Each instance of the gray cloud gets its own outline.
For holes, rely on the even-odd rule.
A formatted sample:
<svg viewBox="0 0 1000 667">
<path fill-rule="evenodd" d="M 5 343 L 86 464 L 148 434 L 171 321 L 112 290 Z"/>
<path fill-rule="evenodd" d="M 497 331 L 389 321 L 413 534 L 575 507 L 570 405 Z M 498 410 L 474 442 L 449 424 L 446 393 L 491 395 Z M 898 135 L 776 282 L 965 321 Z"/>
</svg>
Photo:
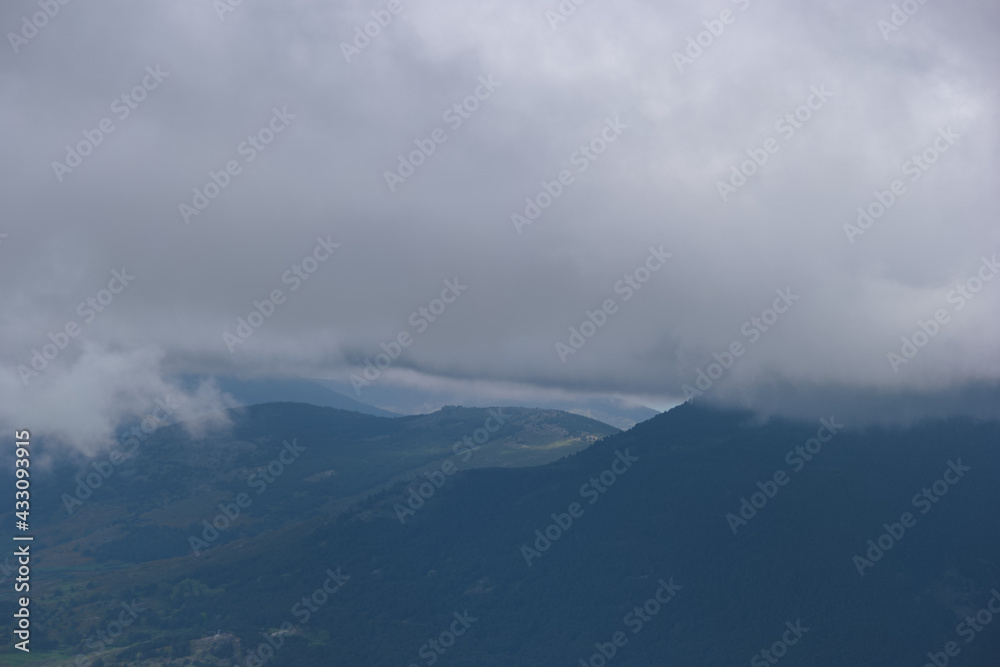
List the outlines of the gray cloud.
<svg viewBox="0 0 1000 667">
<path fill-rule="evenodd" d="M 890 18 L 891 4 L 852 2 L 817 7 L 789 2 L 660 5 L 647 2 L 587 3 L 553 32 L 544 13 L 557 2 L 410 3 L 347 63 L 342 48 L 384 3 L 243 3 L 220 19 L 210 2 L 66 4 L 15 53 L 9 38 L 0 61 L 0 120 L 7 131 L 0 272 L 1 416 L 29 416 L 85 443 L 113 432 L 123 394 L 153 399 L 167 375 L 194 372 L 323 376 L 344 383 L 403 330 L 415 337 L 379 382 L 457 383 L 650 396 L 673 402 L 736 341 L 746 350 L 709 390 L 722 401 L 770 404 L 775 385 L 887 393 L 941 391 L 1000 379 L 1000 280 L 989 282 L 960 311 L 948 296 L 1000 250 L 997 210 L 997 7 L 991 3 L 927 4 L 884 40 L 877 21 Z M 554 347 L 609 297 L 620 309 L 564 364 Z M 231 354 L 222 337 L 276 288 L 287 300 Z M 674 256 L 627 303 L 614 286 L 660 244 Z M 897 373 L 886 358 L 941 308 L 950 319 Z M 392 193 L 384 176 L 439 127 L 448 138 Z M 771 137 L 780 148 L 724 202 L 716 185 Z M 18 371 L 72 320 L 81 330 L 26 388 Z M 408 319 L 457 277 L 469 289 L 421 334 Z M 519 235 L 511 219 L 566 169 L 575 180 Z M 852 245 L 844 229 L 898 178 L 907 189 Z M 736 18 L 680 73 L 673 56 L 726 8 Z M 61 183 L 52 166 L 106 118 L 115 126 Z M 772 305 L 776 290 L 789 288 L 801 298 L 753 343 L 741 328 Z M 961 136 L 914 183 L 904 166 L 948 127 Z M 282 278 L 328 237 L 342 246 L 295 290 Z M 188 225 L 180 211 L 233 160 L 240 170 Z M 88 323 L 77 305 L 95 297 L 123 267 L 136 278 Z M 833 94 L 788 138 L 774 124 L 806 103 L 815 85 Z M 608 118 L 625 124 L 620 137 L 581 172 L 578 149 L 600 136 Z M 470 96 L 488 75 L 501 85 L 455 128 L 444 113 Z M 269 126 L 275 108 L 295 116 L 250 162 L 242 143 Z M 39 5 L 20 1 L 0 7 L 0 28 L 17 33 Z M 148 76 L 147 66 L 169 74 L 135 101 L 132 90 Z"/>
</svg>

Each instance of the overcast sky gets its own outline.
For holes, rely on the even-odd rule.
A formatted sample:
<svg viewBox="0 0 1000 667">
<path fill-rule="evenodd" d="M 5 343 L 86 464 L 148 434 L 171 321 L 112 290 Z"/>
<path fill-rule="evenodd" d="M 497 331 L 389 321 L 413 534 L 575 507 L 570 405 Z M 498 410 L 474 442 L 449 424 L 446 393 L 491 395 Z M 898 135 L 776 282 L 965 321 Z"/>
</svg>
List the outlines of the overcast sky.
<svg viewBox="0 0 1000 667">
<path fill-rule="evenodd" d="M 460 386 L 510 401 L 510 388 L 639 396 L 659 406 L 684 400 L 684 385 L 721 400 L 751 405 L 788 388 L 833 396 L 955 391 L 1000 380 L 1000 283 L 990 262 L 1000 251 L 997 203 L 999 7 L 994 1 L 913 4 L 907 16 L 887 2 L 584 2 L 520 2 L 322 2 L 307 0 L 229 5 L 223 0 L 52 2 L 48 17 L 38 3 L 19 0 L 0 5 L 0 120 L 5 133 L 0 251 L 0 417 L 85 442 L 105 437 L 125 411 L 152 406 L 176 373 L 321 377 L 356 384 L 364 401 L 363 366 L 401 336 L 410 342 L 372 382 Z M 281 301 L 258 328 L 236 329 L 276 289 Z M 858 226 L 859 206 L 878 215 Z"/>
</svg>

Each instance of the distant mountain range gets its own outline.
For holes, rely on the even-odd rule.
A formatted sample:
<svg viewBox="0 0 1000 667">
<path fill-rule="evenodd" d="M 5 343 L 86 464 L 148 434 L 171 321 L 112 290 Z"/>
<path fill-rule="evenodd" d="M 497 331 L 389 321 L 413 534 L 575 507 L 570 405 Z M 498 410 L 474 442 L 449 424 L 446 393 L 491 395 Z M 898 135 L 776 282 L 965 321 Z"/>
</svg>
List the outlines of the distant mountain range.
<svg viewBox="0 0 1000 667">
<path fill-rule="evenodd" d="M 503 408 L 505 422 L 479 451 L 454 444 L 496 425 L 487 409 L 448 408 L 431 415 L 386 419 L 292 404 L 269 404 L 247 410 L 227 437 L 193 443 L 179 430 L 166 432 L 70 517 L 56 500 L 61 489 L 40 484 L 38 497 L 51 499 L 36 570 L 46 573 L 35 601 L 43 646 L 63 657 L 88 650 L 78 639 L 107 626 L 132 599 L 148 608 L 138 625 L 103 653 L 105 664 L 161 665 L 185 655 L 196 665 L 244 665 L 253 651 L 279 667 L 442 665 L 545 667 L 552 665 L 701 666 L 796 664 L 814 667 L 923 665 L 946 650 L 960 650 L 961 667 L 993 667 L 1000 652 L 1000 620 L 975 620 L 1000 587 L 1000 533 L 983 521 L 1000 502 L 1000 423 L 962 419 L 927 421 L 909 428 L 855 428 L 828 414 L 809 422 L 759 419 L 748 413 L 685 404 L 622 433 L 573 414 Z M 290 437 L 306 448 L 259 495 L 247 479 L 282 457 Z M 253 501 L 213 540 L 203 522 L 216 523 L 241 491 Z M 209 543 L 196 558 L 189 543 L 191 534 Z"/>
<path fill-rule="evenodd" d="M 323 380 L 295 379 L 245 379 L 220 376 L 213 378 L 219 388 L 244 405 L 253 405 L 272 402 L 297 402 L 387 417 L 428 413 L 450 404 L 459 404 L 469 407 L 487 407 L 495 403 L 491 401 L 470 401 L 470 397 L 458 395 L 453 392 L 385 385 L 366 389 L 365 395 L 369 402 L 362 402 L 350 396 L 351 386 Z M 556 398 L 515 401 L 517 405 L 532 408 L 558 410 L 586 416 L 624 430 L 629 428 L 658 414 L 656 410 L 613 397 L 599 398 L 560 399 Z M 181 384 L 189 390 L 210 376 L 188 376 L 181 377 Z"/>
<path fill-rule="evenodd" d="M 660 413 L 651 408 L 616 397 L 583 397 L 579 396 L 561 397 L 528 392 L 514 399 L 502 402 L 532 408 L 561 410 L 590 417 L 625 430 Z M 492 405 L 497 402 L 496 398 L 471 396 L 457 390 L 445 388 L 411 387 L 386 383 L 376 383 L 364 389 L 363 396 L 366 401 L 396 413 L 409 414 L 426 413 L 446 404 L 456 404 L 471 407 Z M 350 385 L 327 380 L 315 380 L 322 386 L 345 395 L 354 395 Z"/>
</svg>

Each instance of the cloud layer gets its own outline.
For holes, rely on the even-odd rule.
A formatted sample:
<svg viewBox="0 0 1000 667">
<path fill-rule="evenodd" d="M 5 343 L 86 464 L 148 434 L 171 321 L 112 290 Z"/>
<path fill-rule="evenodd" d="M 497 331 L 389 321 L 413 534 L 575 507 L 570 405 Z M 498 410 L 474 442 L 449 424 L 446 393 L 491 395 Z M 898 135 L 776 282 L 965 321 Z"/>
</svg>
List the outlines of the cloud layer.
<svg viewBox="0 0 1000 667">
<path fill-rule="evenodd" d="M 990 280 L 1000 244 L 997 216 L 997 5 L 987 2 L 906 4 L 915 13 L 893 15 L 892 3 L 693 2 L 664 6 L 649 2 L 320 3 L 307 0 L 260 5 L 183 0 L 170 3 L 68 3 L 42 21 L 38 2 L 5 3 L 0 12 L 7 43 L 0 61 L 0 120 L 8 131 L 2 174 L 5 207 L 0 240 L 1 417 L 38 419 L 88 442 L 110 432 L 131 401 L 152 401 L 169 374 L 194 373 L 321 376 L 347 383 L 404 333 L 411 339 L 374 381 L 483 383 L 683 400 L 686 386 L 723 400 L 752 404 L 777 385 L 884 394 L 945 391 L 1000 381 L 1000 280 Z M 660 248 L 671 257 L 654 271 L 646 262 Z M 464 286 L 445 303 L 446 280 Z"/>
</svg>

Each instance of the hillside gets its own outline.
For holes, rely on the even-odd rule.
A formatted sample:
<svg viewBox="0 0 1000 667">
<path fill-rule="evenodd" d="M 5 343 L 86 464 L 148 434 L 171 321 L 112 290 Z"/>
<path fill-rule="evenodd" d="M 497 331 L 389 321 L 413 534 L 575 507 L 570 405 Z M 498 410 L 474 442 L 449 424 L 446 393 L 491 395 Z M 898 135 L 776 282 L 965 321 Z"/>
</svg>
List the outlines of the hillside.
<svg viewBox="0 0 1000 667">
<path fill-rule="evenodd" d="M 428 642 L 448 629 L 459 613 L 476 619 L 467 633 L 441 654 L 442 664 L 539 666 L 588 662 L 596 651 L 615 652 L 614 665 L 734 665 L 765 660 L 761 651 L 789 638 L 787 663 L 816 666 L 916 664 L 951 641 L 961 641 L 962 665 L 987 667 L 1000 651 L 1000 628 L 986 627 L 967 645 L 957 633 L 964 617 L 984 607 L 1000 581 L 1000 536 L 982 525 L 978 508 L 998 506 L 1000 424 L 968 421 L 929 422 L 903 430 L 854 430 L 829 415 L 813 423 L 759 422 L 750 415 L 685 405 L 546 466 L 522 469 L 472 469 L 455 474 L 403 522 L 396 509 L 407 502 L 407 484 L 395 486 L 336 516 L 320 515 L 269 534 L 216 548 L 197 558 L 187 556 L 91 577 L 90 590 L 76 588 L 39 604 L 50 613 L 90 612 L 93 628 L 112 601 L 138 599 L 150 607 L 122 660 L 150 666 L 153 653 L 170 654 L 167 644 L 223 632 L 229 647 L 244 657 L 266 631 L 288 630 L 270 664 L 296 666 L 429 664 L 434 648 Z M 886 529 L 913 520 L 869 566 L 857 565 Z M 298 605 L 335 576 L 343 583 L 308 615 Z M 932 502 L 919 494 L 944 478 L 946 491 Z M 741 507 L 743 498 L 760 506 L 753 511 Z"/>
<path fill-rule="evenodd" d="M 244 537 L 263 533 L 317 516 L 328 516 L 388 484 L 411 479 L 451 461 L 455 471 L 476 466 L 518 467 L 547 463 L 585 447 L 616 430 L 605 424 L 567 413 L 512 408 L 492 409 L 447 408 L 429 415 L 386 418 L 300 404 L 265 404 L 231 412 L 233 428 L 195 439 L 179 425 L 157 429 L 126 460 L 112 452 L 88 462 L 60 462 L 53 472 L 36 480 L 36 538 L 45 548 L 38 561 L 46 567 L 85 566 L 92 563 L 141 562 L 190 554 Z M 205 522 L 212 523 L 221 513 L 227 526 L 213 540 Z"/>
</svg>

